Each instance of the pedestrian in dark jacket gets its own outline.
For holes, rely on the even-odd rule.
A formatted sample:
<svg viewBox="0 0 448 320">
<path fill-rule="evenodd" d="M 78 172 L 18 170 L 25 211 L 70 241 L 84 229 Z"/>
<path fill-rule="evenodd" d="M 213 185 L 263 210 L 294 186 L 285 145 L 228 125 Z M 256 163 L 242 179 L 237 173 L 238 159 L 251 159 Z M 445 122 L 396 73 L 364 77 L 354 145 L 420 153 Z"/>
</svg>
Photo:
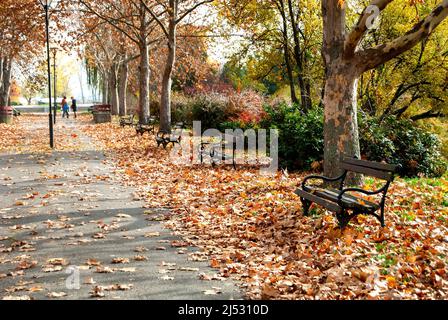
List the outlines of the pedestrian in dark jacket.
<svg viewBox="0 0 448 320">
<path fill-rule="evenodd" d="M 73 97 L 71 97 L 72 103 L 71 108 L 74 114 L 75 120 L 77 117 L 77 100 Z"/>
</svg>

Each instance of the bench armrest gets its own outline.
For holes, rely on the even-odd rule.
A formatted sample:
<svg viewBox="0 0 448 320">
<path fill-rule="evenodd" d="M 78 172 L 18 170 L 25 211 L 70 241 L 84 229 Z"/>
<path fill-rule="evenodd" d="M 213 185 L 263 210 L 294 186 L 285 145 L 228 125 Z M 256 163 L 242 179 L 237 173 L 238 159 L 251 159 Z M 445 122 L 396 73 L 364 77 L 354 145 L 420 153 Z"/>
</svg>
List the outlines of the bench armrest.
<svg viewBox="0 0 448 320">
<path fill-rule="evenodd" d="M 318 179 L 323 181 L 330 182 L 344 181 L 346 176 L 346 172 L 345 172 L 339 177 L 335 178 L 331 178 L 323 176 L 317 175 L 313 175 L 306 177 L 302 183 L 302 188 L 305 189 L 308 181 L 314 179 Z"/>
<path fill-rule="evenodd" d="M 364 190 L 359 188 L 349 188 L 343 189 L 340 193 L 338 197 L 338 204 L 342 205 L 342 199 L 344 195 L 345 194 L 349 192 L 357 192 L 362 193 L 366 195 L 376 195 L 382 193 L 383 193 L 383 201 L 385 200 L 387 189 L 388 191 L 389 184 L 388 184 L 383 187 L 383 188 L 373 191 Z"/>
</svg>

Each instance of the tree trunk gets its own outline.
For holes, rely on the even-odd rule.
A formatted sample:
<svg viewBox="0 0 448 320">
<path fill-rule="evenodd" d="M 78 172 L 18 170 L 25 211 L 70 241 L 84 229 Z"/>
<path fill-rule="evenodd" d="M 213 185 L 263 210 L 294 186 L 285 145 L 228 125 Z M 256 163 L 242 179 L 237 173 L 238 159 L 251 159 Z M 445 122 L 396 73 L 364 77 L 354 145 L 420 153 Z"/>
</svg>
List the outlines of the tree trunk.
<svg viewBox="0 0 448 320">
<path fill-rule="evenodd" d="M 448 0 L 443 0 L 426 18 L 415 24 L 413 28 L 406 33 L 386 43 L 367 49 L 357 50 L 358 45 L 368 29 L 368 20 L 371 16 L 369 10 L 364 10 L 351 32 L 346 33 L 346 1 L 334 0 L 322 0 L 323 38 L 322 53 L 326 69 L 326 81 L 324 99 L 325 114 L 324 135 L 324 146 L 325 158 L 324 165 L 325 175 L 336 176 L 340 173 L 339 163 L 341 155 L 354 156 L 360 157 L 356 99 L 357 95 L 357 79 L 363 72 L 373 69 L 407 51 L 421 41 L 426 39 L 433 31 L 448 15 Z M 380 10 L 384 10 L 392 0 L 378 0 L 374 2 Z M 353 179 L 355 183 L 360 179 Z"/>
<path fill-rule="evenodd" d="M 149 46 L 147 38 L 147 31 L 148 25 L 145 7 L 143 1 L 140 4 L 140 32 L 139 36 L 140 44 L 140 55 L 139 78 L 139 122 L 144 123 L 146 119 L 150 117 L 150 111 L 149 88 L 150 73 L 149 50 Z"/>
<path fill-rule="evenodd" d="M 162 83 L 161 101 L 160 108 L 160 129 L 164 131 L 171 132 L 171 98 L 172 78 L 172 74 L 175 62 L 176 54 L 176 25 L 177 9 L 174 4 L 174 0 L 170 0 L 171 8 L 173 8 L 173 13 L 170 18 L 169 28 L 168 47 L 168 53 L 163 76 Z"/>
<path fill-rule="evenodd" d="M 293 73 L 291 62 L 290 60 L 289 45 L 288 29 L 285 8 L 282 0 L 277 3 L 278 9 L 282 17 L 282 21 L 283 27 L 282 31 L 283 41 L 283 45 L 284 57 L 288 76 L 291 95 L 291 100 L 293 104 L 298 104 L 298 101 L 295 89 Z"/>
<path fill-rule="evenodd" d="M 357 117 L 357 97 L 358 73 L 349 67 L 343 67 L 346 63 L 335 63 L 329 68 L 326 82 L 324 100 L 325 113 L 324 126 L 324 159 L 325 157 L 324 167 L 325 175 L 331 177 L 336 177 L 340 175 L 342 171 L 339 165 L 342 156 L 356 157 L 360 158 L 360 150 Z"/>
<path fill-rule="evenodd" d="M 128 74 L 128 64 L 127 62 L 123 62 L 120 66 L 119 83 L 119 115 L 124 117 L 127 113 L 127 96 Z"/>
<path fill-rule="evenodd" d="M 106 74 L 104 73 L 102 76 L 102 104 L 104 105 L 108 103 L 108 82 Z"/>
<path fill-rule="evenodd" d="M 141 57 L 139 71 L 140 71 L 139 78 L 139 114 L 140 122 L 143 123 L 150 115 L 149 87 L 150 70 L 149 63 L 149 49 L 146 44 L 141 46 L 140 51 Z"/>
<path fill-rule="evenodd" d="M 303 54 L 301 50 L 301 46 L 299 34 L 299 26 L 296 22 L 293 6 L 292 0 L 288 0 L 288 5 L 291 22 L 293 32 L 294 44 L 295 42 L 294 50 L 294 54 L 296 61 L 298 72 L 297 78 L 300 90 L 302 107 L 305 111 L 310 109 L 312 105 L 310 93 L 310 86 L 309 82 L 304 79 L 303 73 L 304 67 Z"/>
<path fill-rule="evenodd" d="M 3 69 L 4 59 L 0 54 L 0 91 L 2 87 L 3 77 Z"/>
<path fill-rule="evenodd" d="M 7 106 L 9 102 L 9 98 L 11 83 L 11 78 L 12 60 L 7 58 L 5 58 L 4 62 L 3 60 L 2 73 L 3 73 L 2 82 L 0 93 L 0 106 Z"/>
<path fill-rule="evenodd" d="M 118 90 L 118 86 L 117 71 L 115 63 L 110 69 L 109 74 L 109 87 L 111 106 L 111 111 L 112 115 L 118 115 L 119 111 L 119 105 Z"/>
<path fill-rule="evenodd" d="M 298 104 L 298 101 L 295 89 L 293 73 L 289 55 L 289 46 L 285 42 L 284 47 L 284 52 L 285 60 L 289 82 L 291 96 L 291 100 L 293 104 Z"/>
</svg>

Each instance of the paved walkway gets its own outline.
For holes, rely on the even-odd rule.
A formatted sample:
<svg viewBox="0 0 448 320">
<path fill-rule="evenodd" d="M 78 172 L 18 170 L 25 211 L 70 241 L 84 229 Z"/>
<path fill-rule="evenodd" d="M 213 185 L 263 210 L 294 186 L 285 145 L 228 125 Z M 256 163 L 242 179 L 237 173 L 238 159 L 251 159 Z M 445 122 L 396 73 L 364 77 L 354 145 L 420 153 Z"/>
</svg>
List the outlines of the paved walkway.
<svg viewBox="0 0 448 320">
<path fill-rule="evenodd" d="M 68 132 L 66 139 L 73 139 L 73 150 L 56 151 L 51 154 L 26 153 L 22 154 L 0 154 L 0 298 L 63 299 L 91 299 L 95 298 L 114 299 L 241 299 L 242 293 L 231 280 L 219 281 L 208 281 L 200 280 L 202 274 L 213 277 L 215 272 L 195 249 L 183 247 L 182 241 L 163 227 L 162 220 L 169 219 L 170 213 L 163 210 L 145 211 L 143 202 L 134 199 L 132 188 L 120 185 L 100 151 L 96 150 L 91 141 L 83 135 L 73 120 L 58 123 L 56 130 Z M 24 124 L 29 130 L 29 135 L 43 134 L 46 129 L 46 117 L 41 120 Z"/>
</svg>

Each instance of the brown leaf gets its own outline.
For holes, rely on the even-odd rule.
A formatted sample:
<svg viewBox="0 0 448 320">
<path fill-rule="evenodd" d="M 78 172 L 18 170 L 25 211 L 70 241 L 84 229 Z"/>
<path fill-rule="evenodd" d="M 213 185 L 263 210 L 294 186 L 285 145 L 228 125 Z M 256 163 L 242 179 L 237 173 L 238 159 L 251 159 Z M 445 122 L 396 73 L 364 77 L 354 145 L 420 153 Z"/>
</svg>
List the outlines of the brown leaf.
<svg viewBox="0 0 448 320">
<path fill-rule="evenodd" d="M 117 258 L 113 258 L 111 262 L 113 264 L 126 264 L 130 263 L 130 260 L 128 258 L 124 258 L 118 257 Z"/>
</svg>

